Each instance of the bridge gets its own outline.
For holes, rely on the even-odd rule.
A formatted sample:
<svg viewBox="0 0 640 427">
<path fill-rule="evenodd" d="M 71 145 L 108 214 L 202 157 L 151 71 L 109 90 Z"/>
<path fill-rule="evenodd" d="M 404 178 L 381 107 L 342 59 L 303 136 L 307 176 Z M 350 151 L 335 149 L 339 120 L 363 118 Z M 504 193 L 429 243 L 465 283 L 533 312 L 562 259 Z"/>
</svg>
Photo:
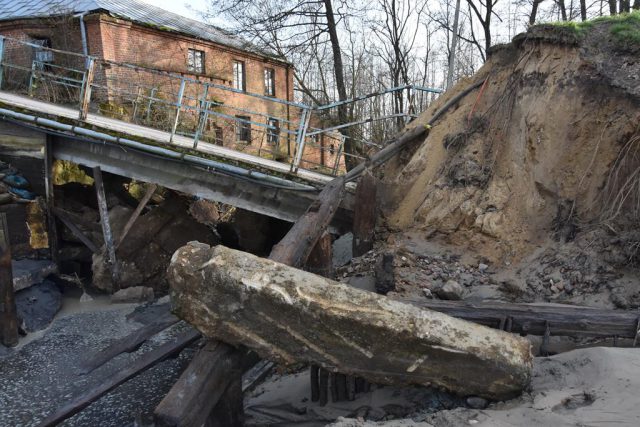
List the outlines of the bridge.
<svg viewBox="0 0 640 427">
<path fill-rule="evenodd" d="M 404 86 L 329 105 L 317 107 L 247 92 L 180 74 L 105 60 L 72 52 L 58 50 L 0 36 L 0 120 L 7 126 L 15 127 L 32 136 L 43 135 L 41 147 L 35 147 L 45 158 L 67 160 L 85 166 L 165 187 L 288 221 L 294 221 L 304 212 L 319 190 L 336 176 L 344 172 L 345 157 L 352 156 L 352 161 L 364 161 L 365 157 L 344 151 L 347 137 L 368 148 L 369 154 L 383 147 L 370 141 L 372 124 L 384 120 L 407 121 L 413 117 L 417 95 L 440 92 L 435 89 Z M 391 112 L 362 120 L 320 128 L 311 125 L 346 103 L 372 104 L 373 100 L 399 94 L 407 98 L 407 111 L 402 113 Z M 243 144 L 221 137 L 223 126 L 228 126 L 233 136 L 238 128 L 258 129 L 260 144 Z M 348 229 L 353 201 L 348 193 L 335 218 L 334 227 Z M 248 108 L 252 100 L 270 103 L 268 113 Z M 340 135 L 339 130 L 356 126 L 361 128 L 360 137 Z M 56 61 L 42 62 L 43 55 L 33 55 L 34 49 L 51 53 L 45 57 Z M 228 98 L 245 100 L 241 103 L 220 101 Z"/>
</svg>

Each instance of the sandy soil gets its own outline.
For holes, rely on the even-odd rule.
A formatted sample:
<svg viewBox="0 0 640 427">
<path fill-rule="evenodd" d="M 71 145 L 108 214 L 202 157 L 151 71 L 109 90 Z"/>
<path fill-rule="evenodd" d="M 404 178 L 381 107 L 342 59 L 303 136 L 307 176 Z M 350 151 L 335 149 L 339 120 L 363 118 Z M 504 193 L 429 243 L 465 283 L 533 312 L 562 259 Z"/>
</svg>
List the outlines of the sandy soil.
<svg viewBox="0 0 640 427">
<path fill-rule="evenodd" d="M 487 427 L 518 426 L 558 427 L 563 426 L 640 426 L 640 408 L 637 391 L 640 386 L 640 349 L 598 348 L 576 350 L 547 358 L 536 358 L 531 389 L 518 399 L 493 404 L 482 410 L 460 407 L 450 410 L 439 410 L 438 405 L 428 405 L 438 400 L 423 400 L 429 391 L 422 389 L 404 389 L 382 388 L 368 394 L 358 396 L 357 401 L 331 404 L 324 408 L 308 403 L 306 387 L 307 376 L 303 374 L 275 376 L 267 380 L 246 402 L 247 413 L 251 415 L 251 425 L 322 425 L 322 421 L 332 417 L 342 417 L 330 425 L 334 427 L 395 426 L 420 426 L 453 427 L 474 425 Z M 357 412 L 363 408 L 370 408 L 370 414 L 383 413 L 386 421 L 372 421 L 370 417 L 358 417 Z M 394 415 L 384 410 L 393 404 L 397 409 L 396 414 L 413 409 L 414 413 L 407 417 L 391 419 Z M 416 398 L 423 399 L 420 403 Z"/>
</svg>

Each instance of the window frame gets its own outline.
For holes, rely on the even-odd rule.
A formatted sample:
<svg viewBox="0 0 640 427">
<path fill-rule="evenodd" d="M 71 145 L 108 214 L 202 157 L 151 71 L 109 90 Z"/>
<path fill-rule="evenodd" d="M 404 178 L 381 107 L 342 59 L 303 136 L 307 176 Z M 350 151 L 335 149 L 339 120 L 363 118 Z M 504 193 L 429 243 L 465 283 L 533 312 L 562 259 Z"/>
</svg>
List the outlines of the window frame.
<svg viewBox="0 0 640 427">
<path fill-rule="evenodd" d="M 267 125 L 269 126 L 267 129 L 267 143 L 275 147 L 279 146 L 281 129 L 280 126 L 280 120 L 274 117 L 268 117 L 267 120 Z M 272 129 L 273 126 L 276 129 Z"/>
<path fill-rule="evenodd" d="M 246 65 L 244 61 L 233 59 L 233 80 L 232 82 L 233 88 L 241 91 L 246 93 Z M 239 76 L 238 69 L 241 75 Z"/>
<path fill-rule="evenodd" d="M 276 92 L 275 75 L 276 77 L 275 69 L 270 67 L 264 67 L 264 94 L 267 96 L 274 97 L 276 96 Z"/>
<path fill-rule="evenodd" d="M 249 116 L 235 115 L 236 119 L 235 123 L 236 127 L 236 142 L 241 142 L 251 144 L 251 117 Z"/>
<path fill-rule="evenodd" d="M 205 51 L 203 50 L 192 48 L 188 48 L 187 59 L 187 70 L 194 74 L 205 74 L 206 69 L 205 66 Z M 200 61 L 199 68 L 198 65 L 198 56 Z"/>
</svg>

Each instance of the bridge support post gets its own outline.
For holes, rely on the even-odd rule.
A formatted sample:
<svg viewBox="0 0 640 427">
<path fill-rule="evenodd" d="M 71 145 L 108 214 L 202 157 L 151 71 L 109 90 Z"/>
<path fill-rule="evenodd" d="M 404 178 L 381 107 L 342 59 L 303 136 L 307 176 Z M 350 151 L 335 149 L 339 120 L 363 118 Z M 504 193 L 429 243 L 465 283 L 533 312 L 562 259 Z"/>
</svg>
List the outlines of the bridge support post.
<svg viewBox="0 0 640 427">
<path fill-rule="evenodd" d="M 83 78 L 82 88 L 81 90 L 80 99 L 79 120 L 86 120 L 88 113 L 91 95 L 91 89 L 93 82 L 94 78 L 95 64 L 95 58 L 92 57 L 88 57 L 86 69 Z"/>
<path fill-rule="evenodd" d="M 0 215 L 0 338 L 3 345 L 10 346 L 14 346 L 18 344 L 18 325 L 12 274 L 11 253 L 6 213 L 2 212 Z"/>
<path fill-rule="evenodd" d="M 333 176 L 337 176 L 338 170 L 340 166 L 340 159 L 342 155 L 343 148 L 345 143 L 346 137 L 345 135 L 341 135 L 341 138 L 339 147 L 337 151 L 336 157 L 332 173 Z"/>
<path fill-rule="evenodd" d="M 169 142 L 173 142 L 173 139 L 175 135 L 179 121 L 180 112 L 182 107 L 182 104 L 186 82 L 186 81 L 183 77 L 181 80 L 176 107 L 176 113 L 171 133 Z"/>
<path fill-rule="evenodd" d="M 119 287 L 118 283 L 119 277 L 118 267 L 116 257 L 114 241 L 108 215 L 108 211 L 104 186 L 103 179 L 100 167 L 98 166 L 93 168 L 93 176 L 95 184 L 101 223 L 106 251 L 110 268 L 111 269 L 113 290 L 117 291 Z"/>
</svg>

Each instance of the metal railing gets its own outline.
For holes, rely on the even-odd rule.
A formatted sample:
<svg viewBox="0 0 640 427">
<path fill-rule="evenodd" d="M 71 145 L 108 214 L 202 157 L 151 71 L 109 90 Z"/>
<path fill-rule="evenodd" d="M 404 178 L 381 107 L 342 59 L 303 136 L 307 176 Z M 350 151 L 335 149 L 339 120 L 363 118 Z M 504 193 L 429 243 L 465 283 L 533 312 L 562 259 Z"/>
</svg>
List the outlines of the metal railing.
<svg viewBox="0 0 640 427">
<path fill-rule="evenodd" d="M 168 132 L 170 144 L 181 138 L 182 144 L 187 138 L 193 150 L 198 150 L 200 144 L 213 144 L 289 164 L 291 173 L 296 173 L 299 168 L 314 169 L 321 173 L 334 176 L 344 171 L 346 156 L 351 156 L 358 161 L 365 160 L 366 150 L 359 154 L 346 152 L 345 145 L 349 138 L 369 150 L 379 150 L 383 141 L 374 142 L 373 136 L 375 123 L 390 120 L 408 121 L 415 117 L 415 107 L 411 104 L 416 92 L 440 93 L 440 90 L 409 85 L 385 90 L 348 100 L 315 107 L 305 104 L 236 89 L 216 82 L 216 77 L 196 76 L 103 59 L 78 53 L 44 47 L 37 43 L 0 36 L 0 90 L 23 94 L 45 101 L 78 109 L 79 120 L 86 120 L 89 114 L 101 115 Z M 360 118 L 369 110 L 368 118 L 342 123 L 336 121 L 337 110 L 345 105 L 360 112 Z M 406 90 L 407 110 L 400 113 L 389 108 L 392 103 L 382 97 L 404 95 Z M 343 130 L 358 127 L 358 133 Z"/>
</svg>

